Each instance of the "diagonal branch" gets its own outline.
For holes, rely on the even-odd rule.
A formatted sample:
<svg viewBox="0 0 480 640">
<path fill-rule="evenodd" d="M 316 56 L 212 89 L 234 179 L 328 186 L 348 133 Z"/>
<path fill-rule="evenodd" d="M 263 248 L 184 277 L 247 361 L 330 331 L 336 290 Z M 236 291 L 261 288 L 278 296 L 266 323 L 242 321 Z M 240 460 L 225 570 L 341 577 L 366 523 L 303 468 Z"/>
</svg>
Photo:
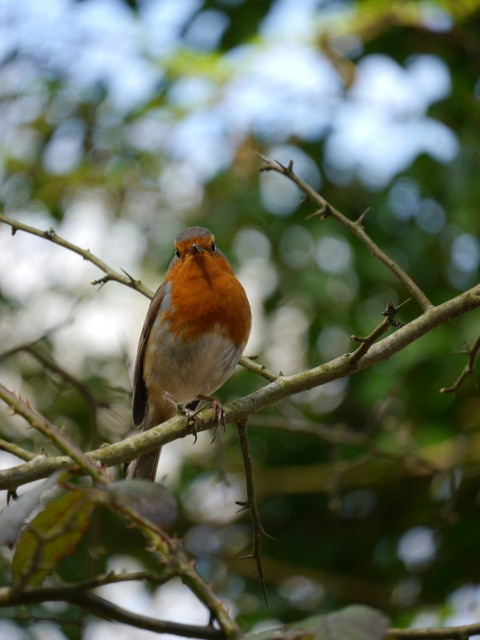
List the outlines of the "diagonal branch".
<svg viewBox="0 0 480 640">
<path fill-rule="evenodd" d="M 392 302 L 388 302 L 386 310 L 381 314 L 384 316 L 384 320 L 366 337 L 359 337 L 352 334 L 351 339 L 361 344 L 351 356 L 350 362 L 352 366 L 361 359 L 370 348 L 373 343 L 382 335 L 387 332 L 390 327 L 401 327 L 405 325 L 395 318 L 398 311 L 410 301 L 410 298 L 396 307 Z"/>
<path fill-rule="evenodd" d="M 462 385 L 468 377 L 473 377 L 476 360 L 480 351 L 480 336 L 476 341 L 473 347 L 469 347 L 469 345 L 465 343 L 465 351 L 461 352 L 461 355 L 469 355 L 468 360 L 464 369 L 455 382 L 450 386 L 441 388 L 440 391 L 441 394 L 456 392 Z"/>
<path fill-rule="evenodd" d="M 38 431 L 49 440 L 63 453 L 69 456 L 71 460 L 71 464 L 77 464 L 82 470 L 93 478 L 97 482 L 104 483 L 108 480 L 100 468 L 71 440 L 57 427 L 51 423 L 43 416 L 33 409 L 29 404 L 7 388 L 2 384 L 0 384 L 0 398 L 11 408 L 13 412 L 19 415 L 25 419 L 31 427 Z"/>
<path fill-rule="evenodd" d="M 48 240 L 73 252 L 79 255 L 99 268 L 106 275 L 102 278 L 91 283 L 94 284 L 104 284 L 109 281 L 115 281 L 120 283 L 139 292 L 148 298 L 152 298 L 153 292 L 140 281 L 135 279 L 128 274 L 123 275 L 113 269 L 103 261 L 93 254 L 88 249 L 84 249 L 58 235 L 53 228 L 44 231 L 10 218 L 0 213 L 0 222 L 10 226 L 14 235 L 18 231 L 23 231 Z"/>
<path fill-rule="evenodd" d="M 30 461 L 35 458 L 35 454 L 31 452 L 26 450 L 15 444 L 7 441 L 0 437 L 0 450 L 7 452 L 25 461 Z"/>
<path fill-rule="evenodd" d="M 372 254 L 387 266 L 403 283 L 412 296 L 424 311 L 430 308 L 432 304 L 425 294 L 403 269 L 393 260 L 384 253 L 365 231 L 362 225 L 365 213 L 356 221 L 352 221 L 334 207 L 293 171 L 293 161 L 286 166 L 277 161 L 274 161 L 262 155 L 258 154 L 263 163 L 261 171 L 273 171 L 286 177 L 299 187 L 307 199 L 314 203 L 319 209 L 314 214 L 324 218 L 331 216 L 339 222 L 355 235 L 369 250 Z"/>
<path fill-rule="evenodd" d="M 271 383 L 248 395 L 232 402 L 225 407 L 227 419 L 233 422 L 244 422 L 249 415 L 293 395 L 350 375 L 388 359 L 440 325 L 480 307 L 480 284 L 441 305 L 430 308 L 417 318 L 395 332 L 373 344 L 360 360 L 354 358 L 352 354 L 344 354 L 327 363 L 306 371 L 290 376 L 280 376 Z M 184 417 L 175 417 L 158 426 L 117 443 L 98 449 L 87 454 L 92 460 L 108 466 L 127 462 L 173 440 L 191 435 L 191 430 L 186 426 Z M 33 480 L 45 477 L 57 469 L 72 465 L 72 460 L 66 456 L 54 458 L 37 457 L 32 461 L 0 472 L 0 489 L 12 489 Z M 212 427 L 211 410 L 204 413 L 204 423 L 198 425 L 198 430 L 203 431 Z"/>
</svg>

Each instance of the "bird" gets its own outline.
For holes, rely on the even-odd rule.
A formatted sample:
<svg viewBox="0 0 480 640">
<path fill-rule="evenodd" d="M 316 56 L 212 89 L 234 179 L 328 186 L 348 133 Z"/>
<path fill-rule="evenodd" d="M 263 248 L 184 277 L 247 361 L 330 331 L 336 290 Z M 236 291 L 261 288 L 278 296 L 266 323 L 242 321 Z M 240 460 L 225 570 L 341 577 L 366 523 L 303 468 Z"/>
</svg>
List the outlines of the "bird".
<svg viewBox="0 0 480 640">
<path fill-rule="evenodd" d="M 251 328 L 251 308 L 243 286 L 237 279 L 229 262 L 217 245 L 213 233 L 204 227 L 194 226 L 179 231 L 174 243 L 174 254 L 163 281 L 151 300 L 139 341 L 134 372 L 133 397 L 133 424 L 144 431 L 158 425 L 176 415 L 179 404 L 186 406 L 200 398 L 212 401 L 217 424 L 224 422 L 223 407 L 210 396 L 231 376 L 247 343 Z M 127 477 L 154 481 L 161 447 L 138 458 L 130 464 Z"/>
</svg>

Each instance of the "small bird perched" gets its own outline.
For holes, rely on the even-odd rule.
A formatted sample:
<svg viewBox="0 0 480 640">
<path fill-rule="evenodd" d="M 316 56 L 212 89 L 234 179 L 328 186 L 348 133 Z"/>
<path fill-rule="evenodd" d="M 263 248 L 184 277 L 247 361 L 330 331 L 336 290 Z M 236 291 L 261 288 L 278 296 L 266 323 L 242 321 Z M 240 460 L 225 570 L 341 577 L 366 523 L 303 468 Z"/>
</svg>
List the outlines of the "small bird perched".
<svg viewBox="0 0 480 640">
<path fill-rule="evenodd" d="M 187 404 L 198 398 L 208 397 L 226 381 L 235 368 L 248 340 L 251 326 L 251 309 L 244 290 L 223 253 L 217 248 L 213 234 L 206 228 L 196 226 L 182 230 L 175 239 L 175 255 L 170 264 L 164 280 L 152 299 L 139 341 L 134 375 L 133 420 L 135 426 L 145 431 L 173 417 L 177 410 L 176 403 Z M 129 470 L 129 477 L 154 480 L 161 447 L 133 461 Z M 216 404 L 217 421 L 222 421 L 223 410 Z"/>
</svg>

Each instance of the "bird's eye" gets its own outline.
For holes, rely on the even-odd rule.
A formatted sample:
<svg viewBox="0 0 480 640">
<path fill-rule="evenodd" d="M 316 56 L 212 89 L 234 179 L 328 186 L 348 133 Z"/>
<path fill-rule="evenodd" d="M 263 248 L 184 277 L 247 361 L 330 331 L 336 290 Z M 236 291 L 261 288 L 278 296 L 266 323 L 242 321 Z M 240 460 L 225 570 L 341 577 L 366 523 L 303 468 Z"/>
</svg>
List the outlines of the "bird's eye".
<svg viewBox="0 0 480 640">
<path fill-rule="evenodd" d="M 211 249 L 213 253 L 214 252 L 216 251 L 216 245 L 214 241 L 213 241 L 211 245 Z"/>
<path fill-rule="evenodd" d="M 180 251 L 177 249 L 175 249 L 175 256 L 178 258 L 180 258 Z"/>
</svg>

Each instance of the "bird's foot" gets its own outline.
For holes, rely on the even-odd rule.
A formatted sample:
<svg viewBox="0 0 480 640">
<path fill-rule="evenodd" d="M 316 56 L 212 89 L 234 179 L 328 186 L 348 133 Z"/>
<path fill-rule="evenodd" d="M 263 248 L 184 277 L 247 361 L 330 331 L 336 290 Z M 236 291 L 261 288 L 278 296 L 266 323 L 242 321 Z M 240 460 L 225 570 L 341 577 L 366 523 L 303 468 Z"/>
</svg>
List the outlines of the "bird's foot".
<svg viewBox="0 0 480 640">
<path fill-rule="evenodd" d="M 186 417 L 186 426 L 191 428 L 192 434 L 194 436 L 194 440 L 193 445 L 197 442 L 198 437 L 198 433 L 199 427 L 203 426 L 204 422 L 203 418 L 198 414 L 199 410 L 197 409 L 193 409 L 188 406 L 184 406 L 180 404 L 177 404 L 177 410 L 179 414 Z"/>
<path fill-rule="evenodd" d="M 198 398 L 202 400 L 211 405 L 212 409 L 212 420 L 215 427 L 214 433 L 211 443 L 215 440 L 221 425 L 225 431 L 226 423 L 226 414 L 224 409 L 222 405 L 219 401 L 214 398 L 207 396 L 203 395 L 199 395 Z"/>
</svg>

